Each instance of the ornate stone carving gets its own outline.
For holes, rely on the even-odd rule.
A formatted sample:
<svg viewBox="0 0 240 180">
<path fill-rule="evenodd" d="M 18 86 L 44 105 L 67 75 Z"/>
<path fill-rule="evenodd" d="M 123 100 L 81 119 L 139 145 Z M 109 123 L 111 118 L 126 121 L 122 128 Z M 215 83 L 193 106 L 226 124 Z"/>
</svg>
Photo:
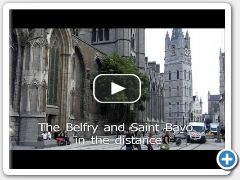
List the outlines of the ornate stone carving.
<svg viewBox="0 0 240 180">
<path fill-rule="evenodd" d="M 79 41 L 74 35 L 72 39 L 73 44 L 73 48 L 74 47 L 79 45 Z"/>
<path fill-rule="evenodd" d="M 50 44 L 50 48 L 57 47 L 59 46 L 59 39 L 55 32 L 53 31 L 52 35 L 51 33 Z"/>
<path fill-rule="evenodd" d="M 45 79 L 43 79 L 41 83 L 41 86 L 46 89 L 47 88 L 47 84 Z"/>
<path fill-rule="evenodd" d="M 31 83 L 31 86 L 34 86 L 39 87 L 40 83 L 39 82 L 36 78 L 34 78 Z"/>
<path fill-rule="evenodd" d="M 48 46 L 48 43 L 46 38 L 41 37 L 39 38 L 29 40 L 29 44 L 30 43 L 32 47 L 41 47 Z"/>
</svg>

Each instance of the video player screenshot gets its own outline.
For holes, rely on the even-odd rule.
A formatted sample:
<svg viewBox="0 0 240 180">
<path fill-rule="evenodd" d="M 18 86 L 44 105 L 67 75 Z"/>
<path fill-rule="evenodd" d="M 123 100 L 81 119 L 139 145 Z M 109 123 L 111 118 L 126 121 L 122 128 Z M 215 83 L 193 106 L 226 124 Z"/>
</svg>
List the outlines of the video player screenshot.
<svg viewBox="0 0 240 180">
<path fill-rule="evenodd" d="M 4 6 L 3 55 L 5 59 L 3 63 L 4 104 L 3 108 L 4 160 L 4 173 L 8 175 L 199 175 L 228 175 L 237 164 L 238 157 L 231 145 L 231 6 L 225 3 L 171 4 L 130 4 L 126 10 L 124 4 L 101 4 L 94 9 L 89 3 L 82 4 L 46 3 L 33 4 L 9 3 Z"/>
</svg>

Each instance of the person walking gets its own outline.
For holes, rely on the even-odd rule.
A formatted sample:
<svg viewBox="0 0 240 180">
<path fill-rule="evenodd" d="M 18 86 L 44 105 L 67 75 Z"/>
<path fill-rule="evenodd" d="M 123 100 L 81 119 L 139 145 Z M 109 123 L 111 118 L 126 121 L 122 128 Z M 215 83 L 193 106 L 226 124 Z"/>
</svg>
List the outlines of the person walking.
<svg viewBox="0 0 240 180">
<path fill-rule="evenodd" d="M 121 149 L 125 146 L 126 146 L 126 150 L 133 150 L 133 144 L 131 140 L 129 139 L 132 139 L 133 135 L 131 131 L 131 129 L 129 129 L 126 134 L 125 138 L 124 143 L 120 149 Z M 127 141 L 128 138 L 130 141 Z"/>
<path fill-rule="evenodd" d="M 46 131 L 45 130 L 42 134 L 43 140 L 47 140 L 48 139 L 47 135 L 48 135 Z"/>
<path fill-rule="evenodd" d="M 138 141 L 142 136 L 142 132 L 138 130 L 137 132 L 136 130 L 135 137 Z M 141 150 L 141 143 L 139 144 L 140 143 L 136 143 L 135 146 L 137 149 L 137 150 Z M 137 142 L 136 140 L 135 142 Z"/>
<path fill-rule="evenodd" d="M 160 149 L 163 150 L 169 150 L 170 148 L 170 144 L 169 146 L 170 140 L 169 131 L 165 131 L 165 133 L 163 137 L 162 138 L 162 144 L 160 145 Z"/>
<path fill-rule="evenodd" d="M 149 132 L 148 139 L 147 147 L 149 151 L 152 150 L 154 150 L 152 146 L 153 142 L 152 141 L 152 134 L 153 133 Z"/>
<path fill-rule="evenodd" d="M 65 132 L 65 141 L 66 145 L 70 145 L 71 143 L 69 139 L 69 136 L 67 132 Z"/>
<path fill-rule="evenodd" d="M 48 140 L 51 140 L 52 136 L 51 132 L 49 130 L 47 134 Z"/>
</svg>

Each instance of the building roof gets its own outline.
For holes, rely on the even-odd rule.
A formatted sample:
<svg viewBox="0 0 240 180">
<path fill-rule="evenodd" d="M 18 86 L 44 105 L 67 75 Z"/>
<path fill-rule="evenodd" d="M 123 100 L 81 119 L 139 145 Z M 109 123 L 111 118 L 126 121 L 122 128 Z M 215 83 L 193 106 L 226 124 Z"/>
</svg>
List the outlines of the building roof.
<svg viewBox="0 0 240 180">
<path fill-rule="evenodd" d="M 220 101 L 221 96 L 219 95 L 210 95 L 209 100 L 210 101 Z"/>
</svg>

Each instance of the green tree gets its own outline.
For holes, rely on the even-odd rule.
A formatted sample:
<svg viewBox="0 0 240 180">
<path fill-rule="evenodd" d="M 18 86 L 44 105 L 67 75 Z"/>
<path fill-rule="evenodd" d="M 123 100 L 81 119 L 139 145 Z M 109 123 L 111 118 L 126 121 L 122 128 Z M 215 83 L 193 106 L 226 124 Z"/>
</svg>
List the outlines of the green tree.
<svg viewBox="0 0 240 180">
<path fill-rule="evenodd" d="M 116 54 L 112 54 L 114 55 L 108 56 L 103 59 L 102 65 L 100 69 L 99 68 L 99 73 L 104 74 L 134 74 L 138 76 L 140 78 L 141 82 L 141 96 L 139 100 L 135 103 L 133 104 L 118 104 L 120 103 L 112 104 L 103 104 L 101 105 L 101 109 L 102 115 L 107 116 L 107 119 L 111 122 L 116 124 L 124 122 L 127 124 L 131 124 L 136 116 L 137 111 L 143 111 L 145 110 L 144 105 L 144 101 L 146 101 L 149 99 L 148 94 L 148 88 L 149 82 L 148 78 L 145 74 L 141 73 L 137 67 L 134 63 L 134 61 L 132 57 L 122 57 Z M 126 98 L 123 93 L 119 93 L 118 99 L 121 100 L 125 100 Z"/>
</svg>

